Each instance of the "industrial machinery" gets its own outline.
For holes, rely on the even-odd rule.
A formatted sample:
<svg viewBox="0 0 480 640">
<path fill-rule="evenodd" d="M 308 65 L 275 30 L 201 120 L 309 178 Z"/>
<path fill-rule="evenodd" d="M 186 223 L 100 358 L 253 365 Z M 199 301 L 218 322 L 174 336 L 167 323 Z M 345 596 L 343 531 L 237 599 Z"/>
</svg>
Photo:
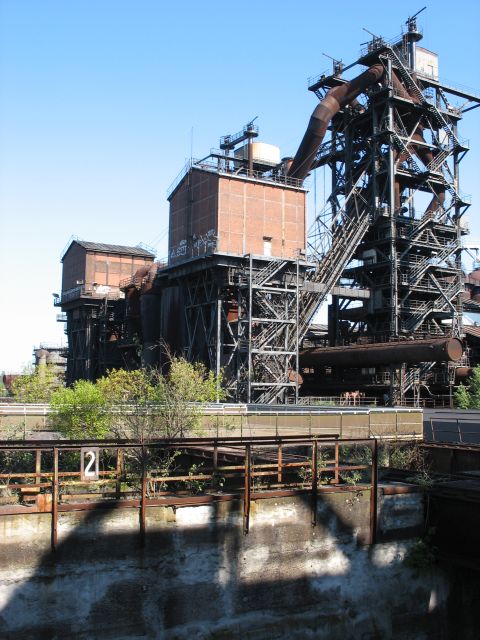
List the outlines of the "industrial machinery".
<svg viewBox="0 0 480 640">
<path fill-rule="evenodd" d="M 419 401 L 421 394 L 451 394 L 456 369 L 468 366 L 463 355 L 461 243 L 466 230 L 463 218 L 471 202 L 459 188 L 459 165 L 469 148 L 457 129 L 463 113 L 480 105 L 480 97 L 439 82 L 437 55 L 416 45 L 422 39 L 415 16 L 408 19 L 403 33 L 389 42 L 375 35 L 355 62 L 347 66 L 334 60 L 333 73 L 325 73 L 309 81 L 309 89 L 320 99 L 295 157 L 282 159 L 278 147 L 257 141 L 258 129 L 252 119 L 239 133 L 221 137 L 219 148 L 200 160 L 190 160 L 169 191 L 170 215 L 168 264 L 157 265 L 150 254 L 117 287 L 125 294 L 123 319 L 115 322 L 118 340 L 140 351 L 143 366 L 162 366 L 162 344 L 192 360 L 201 360 L 217 373 L 223 370 L 232 400 L 257 403 L 297 402 L 301 392 L 327 395 L 360 389 L 394 404 Z M 331 173 L 331 192 L 307 235 L 305 177 L 317 168 Z M 331 294 L 328 333 L 309 344 L 306 337 L 314 315 Z M 361 71 L 349 81 L 344 75 L 355 66 Z"/>
<path fill-rule="evenodd" d="M 480 97 L 441 83 L 438 77 L 438 56 L 417 46 L 422 37 L 414 17 L 407 19 L 405 33 L 389 42 L 375 35 L 354 64 L 311 80 L 309 88 L 320 98 L 288 175 L 302 178 L 314 168 L 328 166 L 332 177 L 332 189 L 309 237 L 308 253 L 319 261 L 317 269 L 307 279 L 326 283 L 329 277 L 338 277 L 345 288 L 368 290 L 369 294 L 360 303 L 349 294 L 333 295 L 329 316 L 328 350 L 310 350 L 302 361 L 314 375 L 306 383 L 314 390 L 337 392 L 355 387 L 379 395 L 380 388 L 386 390 L 391 404 L 403 403 L 408 394 L 417 402 L 423 388 L 427 394 L 451 391 L 457 366 L 463 365 L 461 354 L 430 357 L 420 349 L 416 358 L 403 359 L 392 354 L 405 352 L 404 341 L 434 341 L 438 338 L 462 338 L 462 301 L 461 240 L 467 229 L 462 219 L 471 202 L 459 188 L 459 165 L 469 147 L 459 134 L 458 125 L 463 113 L 480 105 Z M 322 297 L 317 295 L 311 303 L 307 292 L 301 295 L 300 320 L 303 332 Z M 349 82 L 338 73 L 358 64 L 369 68 Z M 370 362 L 368 355 L 375 343 L 375 362 Z M 463 100 L 460 107 L 454 106 L 455 97 Z M 348 345 L 364 345 L 361 351 Z M 339 361 L 339 346 L 345 356 Z M 328 129 L 330 137 L 323 141 Z"/>
<path fill-rule="evenodd" d="M 55 295 L 54 304 L 63 310 L 57 317 L 57 321 L 66 323 L 65 332 L 68 337 L 68 350 L 66 376 L 67 385 L 79 379 L 94 380 L 105 374 L 108 369 L 137 367 L 141 364 L 137 354 L 139 345 L 136 339 L 140 332 L 134 324 L 139 322 L 139 314 L 132 305 L 126 304 L 125 295 L 120 288 L 120 282 L 129 279 L 142 267 L 152 268 L 154 253 L 143 247 L 129 247 L 84 241 L 73 237 L 63 252 L 61 259 L 63 266 L 61 295 Z"/>
<path fill-rule="evenodd" d="M 299 381 L 297 376 L 299 347 L 298 316 L 299 292 L 305 281 L 306 192 L 301 179 L 287 176 L 278 147 L 253 141 L 259 130 L 251 121 L 237 134 L 221 137 L 219 150 L 214 150 L 206 158 L 190 161 L 170 190 L 170 223 L 168 267 L 158 273 L 155 285 L 161 297 L 162 318 L 159 329 L 159 339 L 191 360 L 202 360 L 215 372 L 223 371 L 232 399 L 260 403 L 285 402 L 287 398 L 298 399 Z"/>
</svg>

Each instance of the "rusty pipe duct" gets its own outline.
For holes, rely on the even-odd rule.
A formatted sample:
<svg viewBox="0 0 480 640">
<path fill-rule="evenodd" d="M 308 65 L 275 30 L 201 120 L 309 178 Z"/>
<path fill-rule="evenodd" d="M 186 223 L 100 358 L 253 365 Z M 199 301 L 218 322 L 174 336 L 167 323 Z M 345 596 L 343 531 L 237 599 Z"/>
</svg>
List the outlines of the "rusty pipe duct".
<svg viewBox="0 0 480 640">
<path fill-rule="evenodd" d="M 324 98 L 316 107 L 311 117 L 306 131 L 288 172 L 288 176 L 303 180 L 311 169 L 317 152 L 322 142 L 331 119 L 344 107 L 354 101 L 367 87 L 380 81 L 384 73 L 384 67 L 380 64 L 376 64 L 349 82 L 330 89 Z"/>
<path fill-rule="evenodd" d="M 354 368 L 405 363 L 412 364 L 422 362 L 442 362 L 459 360 L 463 352 L 462 342 L 456 338 L 442 338 L 438 339 L 406 341 L 399 343 L 384 343 L 308 349 L 304 350 L 300 353 L 301 367 L 329 366 L 354 367 Z"/>
</svg>

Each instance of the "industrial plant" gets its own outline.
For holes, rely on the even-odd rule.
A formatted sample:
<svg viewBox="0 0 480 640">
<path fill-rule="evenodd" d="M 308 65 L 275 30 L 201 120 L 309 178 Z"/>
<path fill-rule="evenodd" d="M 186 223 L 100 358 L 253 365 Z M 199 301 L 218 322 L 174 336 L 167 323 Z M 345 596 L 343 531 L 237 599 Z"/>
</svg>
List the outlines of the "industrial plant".
<svg viewBox="0 0 480 640">
<path fill-rule="evenodd" d="M 67 384 L 80 378 L 95 379 L 111 368 L 163 367 L 166 349 L 194 361 L 202 361 L 217 374 L 222 371 L 231 401 L 264 404 L 297 403 L 304 396 L 366 395 L 388 405 L 417 404 L 425 397 L 451 398 L 454 386 L 471 371 L 463 321 L 465 278 L 461 264 L 462 238 L 469 232 L 464 217 L 471 203 L 460 187 L 459 166 L 469 148 L 458 129 L 464 113 L 480 105 L 480 97 L 441 82 L 438 55 L 417 45 L 422 39 L 416 16 L 408 19 L 401 35 L 391 40 L 373 35 L 355 62 L 347 65 L 334 59 L 332 70 L 309 80 L 308 88 L 319 101 L 294 158 L 282 158 L 279 147 L 258 141 L 259 129 L 252 120 L 237 133 L 221 137 L 219 146 L 202 159 L 190 159 L 168 192 L 170 207 L 168 261 L 160 264 L 147 246 L 130 247 L 72 240 L 63 255 L 62 293 L 55 301 L 68 336 Z M 330 193 L 308 229 L 306 176 L 323 166 L 331 180 Z M 320 306 L 328 301 L 328 327 L 312 325 Z M 470 295 L 475 299 L 475 277 L 469 277 Z"/>
</svg>

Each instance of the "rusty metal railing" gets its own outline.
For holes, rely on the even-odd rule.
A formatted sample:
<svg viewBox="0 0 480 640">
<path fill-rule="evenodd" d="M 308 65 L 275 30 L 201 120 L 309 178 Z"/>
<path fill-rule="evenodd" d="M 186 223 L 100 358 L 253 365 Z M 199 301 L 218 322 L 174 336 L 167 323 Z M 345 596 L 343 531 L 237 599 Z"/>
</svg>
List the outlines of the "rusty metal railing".
<svg viewBox="0 0 480 640">
<path fill-rule="evenodd" d="M 306 495 L 311 503 L 312 525 L 316 526 L 318 497 L 322 491 L 355 491 L 370 488 L 370 541 L 375 542 L 377 503 L 377 439 L 341 439 L 333 433 L 318 437 L 309 436 L 200 438 L 146 441 L 117 440 L 71 441 L 0 441 L 0 514 L 25 513 L 51 513 L 51 547 L 54 552 L 58 544 L 57 530 L 58 514 L 63 512 L 89 510 L 108 507 L 138 509 L 140 541 L 144 544 L 146 532 L 146 512 L 149 507 L 198 505 L 227 500 L 243 500 L 244 534 L 248 533 L 250 526 L 250 506 L 252 500 L 298 494 Z"/>
</svg>

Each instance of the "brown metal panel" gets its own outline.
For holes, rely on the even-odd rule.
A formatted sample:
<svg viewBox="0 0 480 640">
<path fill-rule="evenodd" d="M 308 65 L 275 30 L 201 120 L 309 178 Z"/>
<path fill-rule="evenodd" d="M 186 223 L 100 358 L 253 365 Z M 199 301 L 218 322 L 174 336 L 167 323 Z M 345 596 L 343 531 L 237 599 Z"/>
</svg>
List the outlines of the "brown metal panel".
<svg viewBox="0 0 480 640">
<path fill-rule="evenodd" d="M 74 242 L 65 255 L 63 261 L 62 286 L 62 292 L 71 291 L 76 289 L 79 297 L 85 294 L 96 296 L 97 286 L 108 286 L 118 290 L 121 280 L 133 275 L 140 266 L 153 265 L 153 254 L 140 256 L 135 253 L 140 250 L 135 247 L 117 247 L 123 251 L 131 250 L 133 255 L 126 255 L 114 252 L 115 245 L 98 245 L 104 248 L 100 251 L 88 249 Z M 86 244 L 95 246 L 95 243 L 84 243 Z M 108 252 L 107 248 L 112 246 L 112 250 Z M 106 293 L 102 292 L 97 297 Z"/>
<path fill-rule="evenodd" d="M 248 253 L 264 255 L 264 238 L 271 238 L 271 256 L 294 258 L 305 248 L 305 193 L 281 186 L 234 177 L 193 170 L 183 180 L 170 199 L 170 263 L 175 264 L 191 258 L 215 251 L 241 255 Z M 203 240 L 209 234 L 214 242 L 208 243 Z"/>
<path fill-rule="evenodd" d="M 76 281 L 84 281 L 86 276 L 85 272 L 86 262 L 86 250 L 76 243 L 73 243 L 68 251 L 65 255 L 63 260 L 62 275 L 62 291 L 66 291 L 78 286 Z"/>
</svg>

